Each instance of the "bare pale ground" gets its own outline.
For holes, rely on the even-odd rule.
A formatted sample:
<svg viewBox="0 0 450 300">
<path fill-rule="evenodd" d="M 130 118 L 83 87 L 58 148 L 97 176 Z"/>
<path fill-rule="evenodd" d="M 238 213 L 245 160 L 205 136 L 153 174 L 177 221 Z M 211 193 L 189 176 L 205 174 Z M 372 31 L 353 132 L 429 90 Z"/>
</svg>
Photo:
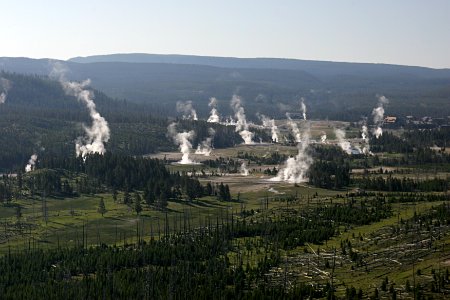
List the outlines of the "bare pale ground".
<svg viewBox="0 0 450 300">
<path fill-rule="evenodd" d="M 281 187 L 292 187 L 292 184 L 288 184 L 280 182 L 269 181 L 269 179 L 275 177 L 262 173 L 267 169 L 272 169 L 275 165 L 261 165 L 251 164 L 246 167 L 251 173 L 247 176 L 240 175 L 238 167 L 238 173 L 228 173 L 217 176 L 210 176 L 202 177 L 200 180 L 204 182 L 221 183 L 228 184 L 234 193 L 242 193 L 264 191 L 268 191 L 271 187 L 277 191 Z M 189 157 L 196 162 L 201 162 L 209 159 L 214 160 L 219 157 L 226 158 L 236 158 L 239 152 L 245 152 L 260 156 L 277 151 L 281 153 L 294 155 L 298 152 L 295 146 L 284 146 L 272 144 L 256 144 L 254 145 L 239 145 L 232 148 L 213 150 L 210 156 L 206 156 L 193 154 Z M 169 160 L 181 160 L 181 153 L 173 152 L 162 152 L 157 154 L 146 156 L 149 157 L 162 159 L 165 157 Z M 171 166 L 175 170 L 182 169 L 190 171 L 189 166 L 195 167 L 199 175 L 203 167 L 195 165 L 175 165 Z M 282 165 L 275 167 L 280 168 Z"/>
<path fill-rule="evenodd" d="M 383 172 L 393 172 L 399 169 L 400 168 L 394 167 L 389 167 L 384 166 L 380 167 L 364 169 L 352 169 L 351 172 L 353 174 L 363 174 L 365 170 L 369 171 L 370 172 L 378 172 L 380 169 L 381 167 L 383 170 Z M 407 168 L 403 168 L 401 169 L 405 169 Z"/>
<path fill-rule="evenodd" d="M 250 145 L 240 144 L 230 148 L 222 149 L 213 149 L 213 150 L 210 156 L 206 156 L 194 154 L 196 145 L 195 144 L 190 157 L 194 162 L 200 162 L 211 159 L 231 157 L 236 157 L 238 152 L 246 152 L 263 156 L 272 152 L 278 152 L 282 154 L 289 154 L 293 155 L 297 153 L 297 150 L 295 146 L 286 146 L 279 144 L 275 144 L 265 143 L 261 144 L 256 142 Z M 311 139 L 312 143 L 319 141 L 324 132 L 327 136 L 330 144 L 334 144 L 337 142 L 329 139 L 334 138 L 334 128 L 345 128 L 351 124 L 348 122 L 321 120 L 309 120 Z M 163 159 L 165 157 L 169 160 L 181 160 L 181 153 L 175 151 L 173 152 L 161 152 L 159 153 L 146 155 L 146 157 Z M 276 120 L 276 124 L 281 132 L 280 137 L 280 141 L 284 141 L 284 136 L 291 132 L 290 126 L 287 124 L 287 120 Z M 304 128 L 306 123 L 302 120 L 295 120 L 301 132 Z M 348 131 L 349 135 L 352 133 L 356 135 L 355 129 Z M 357 142 L 358 138 L 354 140 Z"/>
<path fill-rule="evenodd" d="M 204 177 L 200 180 L 227 184 L 232 188 L 233 192 L 239 192 L 243 193 L 247 192 L 268 191 L 271 187 L 277 191 L 280 187 L 287 186 L 293 187 L 291 184 L 269 181 L 272 176 L 263 174 L 264 169 L 272 169 L 275 165 L 258 165 L 252 164 L 247 166 L 250 171 L 250 175 L 246 177 L 239 174 L 225 174 L 222 176 L 214 176 Z M 277 152 L 281 154 L 293 156 L 297 154 L 298 150 L 296 146 L 292 146 L 270 143 L 255 143 L 250 145 L 240 144 L 230 148 L 220 149 L 213 149 L 209 157 L 195 153 L 195 144 L 189 157 L 192 161 L 200 163 L 209 160 L 214 160 L 220 158 L 232 158 L 236 159 L 239 153 L 247 153 L 260 157 L 269 156 L 272 152 Z M 348 122 L 320 120 L 308 121 L 311 131 L 311 139 L 312 143 L 319 141 L 321 136 L 325 133 L 329 137 L 334 138 L 334 128 L 345 128 L 349 126 Z M 163 152 L 146 155 L 146 157 L 162 159 L 166 159 L 170 161 L 177 161 L 181 160 L 182 154 L 177 151 L 172 152 Z M 280 140 L 284 140 L 283 135 L 287 134 L 292 131 L 286 120 L 277 120 L 276 123 L 279 128 L 281 133 Z M 179 165 L 170 167 L 176 170 L 182 170 L 186 171 L 190 170 L 191 165 Z M 307 124 L 302 120 L 295 120 L 301 132 Z M 337 142 L 332 140 L 327 140 L 327 144 L 334 144 Z M 192 165 L 192 168 L 198 170 L 203 167 Z M 359 142 L 359 139 L 354 139 L 355 144 Z M 275 167 L 279 168 L 283 166 L 283 163 Z"/>
<path fill-rule="evenodd" d="M 443 148 L 435 146 L 434 147 L 430 147 L 431 150 L 433 150 L 437 152 L 442 151 Z M 450 153 L 450 149 L 449 147 L 445 147 L 444 150 L 444 152 L 448 154 Z"/>
<path fill-rule="evenodd" d="M 221 183 L 228 184 L 233 192 L 234 193 L 241 193 L 261 191 L 268 191 L 272 187 L 276 188 L 279 183 L 275 182 L 271 182 L 267 179 L 272 178 L 266 175 L 262 179 L 260 176 L 248 175 L 250 176 L 245 176 L 238 174 L 232 174 L 218 177 L 214 176 L 209 177 L 205 180 L 210 182 L 217 183 Z"/>
<path fill-rule="evenodd" d="M 278 152 L 282 154 L 294 154 L 298 151 L 295 146 L 286 146 L 278 144 L 262 144 L 256 143 L 249 145 L 241 144 L 231 148 L 217 149 L 213 149 L 210 156 L 206 156 L 199 154 L 191 153 L 189 157 L 195 162 L 200 162 L 208 160 L 214 160 L 221 157 L 224 158 L 236 158 L 239 152 L 245 153 L 245 152 L 260 156 L 269 155 L 273 152 Z M 153 158 L 172 160 L 181 160 L 182 154 L 179 152 L 158 152 L 160 153 L 146 155 L 146 157 Z"/>
</svg>

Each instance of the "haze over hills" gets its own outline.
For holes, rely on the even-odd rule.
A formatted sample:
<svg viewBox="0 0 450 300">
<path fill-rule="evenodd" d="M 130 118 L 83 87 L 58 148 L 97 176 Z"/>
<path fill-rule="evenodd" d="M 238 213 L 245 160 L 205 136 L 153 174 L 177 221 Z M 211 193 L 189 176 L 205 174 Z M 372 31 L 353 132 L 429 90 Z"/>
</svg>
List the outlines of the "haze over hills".
<svg viewBox="0 0 450 300">
<path fill-rule="evenodd" d="M 306 97 L 312 118 L 325 118 L 347 120 L 357 120 L 364 116 L 369 115 L 377 100 L 376 95 L 383 94 L 392 100 L 387 109 L 389 114 L 402 115 L 413 114 L 419 116 L 429 115 L 443 117 L 450 115 L 450 109 L 445 106 L 450 95 L 450 70 L 391 65 L 331 62 L 265 58 L 243 58 L 209 57 L 181 55 L 127 54 L 115 54 L 101 56 L 79 57 L 59 62 L 67 66 L 67 79 L 76 80 L 92 79 L 92 86 L 104 92 L 109 96 L 138 103 L 145 103 L 157 106 L 160 112 L 168 116 L 176 116 L 175 103 L 180 100 L 192 100 L 200 116 L 206 117 L 209 110 L 207 104 L 210 97 L 219 98 L 219 109 L 223 115 L 229 115 L 231 111 L 229 101 L 234 93 L 239 93 L 243 99 L 250 118 L 254 118 L 254 114 L 258 112 L 281 118 L 286 112 L 298 110 L 298 100 L 302 97 Z M 0 70 L 30 74 L 49 75 L 56 60 L 48 59 L 8 58 L 0 58 Z"/>
<path fill-rule="evenodd" d="M 73 62 L 82 63 L 105 62 L 153 63 L 187 64 L 196 65 L 204 65 L 225 68 L 277 69 L 288 70 L 301 70 L 310 73 L 315 76 L 357 75 L 374 77 L 379 76 L 415 76 L 425 78 L 429 78 L 450 77 L 450 69 L 435 69 L 423 67 L 382 64 L 338 62 L 275 58 L 246 58 L 183 55 L 171 54 L 173 55 L 134 53 L 124 54 L 95 55 L 84 57 L 75 57 L 67 60 Z"/>
</svg>

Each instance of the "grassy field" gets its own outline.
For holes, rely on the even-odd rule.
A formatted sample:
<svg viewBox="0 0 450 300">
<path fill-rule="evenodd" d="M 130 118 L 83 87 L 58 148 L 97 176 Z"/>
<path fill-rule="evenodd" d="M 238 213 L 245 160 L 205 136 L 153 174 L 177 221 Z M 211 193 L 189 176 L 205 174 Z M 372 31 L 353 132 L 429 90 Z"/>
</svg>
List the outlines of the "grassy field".
<svg viewBox="0 0 450 300">
<path fill-rule="evenodd" d="M 41 199 L 17 201 L 22 207 L 22 217 L 17 220 L 15 207 L 6 207 L 0 210 L 4 229 L 1 234 L 0 254 L 4 254 L 30 248 L 50 248 L 81 245 L 84 231 L 87 245 L 114 244 L 120 245 L 137 242 L 138 238 L 142 240 L 158 239 L 167 227 L 169 232 L 178 232 L 188 228 L 204 227 L 231 213 L 238 217 L 243 210 L 256 212 L 247 219 L 256 221 L 265 215 L 273 217 L 318 206 L 325 206 L 345 201 L 346 191 L 336 191 L 313 188 L 306 185 L 297 186 L 277 183 L 262 183 L 257 190 L 248 189 L 249 182 L 238 180 L 229 184 L 234 192 L 233 197 L 237 198 L 239 193 L 240 202 L 221 202 L 213 197 L 205 197 L 192 202 L 180 201 L 170 201 L 167 211 L 160 211 L 146 206 L 139 216 L 128 206 L 120 202 L 114 202 L 111 194 L 103 194 L 64 199 L 47 198 L 46 202 L 48 214 L 46 222 L 42 208 L 43 203 Z M 393 216 L 369 225 L 341 228 L 340 233 L 324 244 L 316 245 L 310 244 L 287 251 L 281 250 L 283 263 L 271 269 L 268 275 L 272 282 L 282 282 L 286 277 L 290 285 L 301 282 L 319 284 L 333 283 L 337 295 L 343 297 L 347 288 L 353 286 L 372 294 L 376 287 L 380 294 L 390 298 L 390 293 L 381 291 L 382 281 L 388 276 L 389 282 L 398 293 L 400 298 L 410 298 L 412 294 L 406 292 L 406 281 L 419 283 L 425 286 L 431 284 L 434 272 L 442 272 L 450 266 L 450 232 L 447 227 L 431 248 L 415 243 L 411 235 L 392 235 L 391 230 L 402 220 L 406 220 L 429 210 L 441 202 L 392 203 Z M 238 265 L 240 260 L 253 267 L 267 255 L 267 250 L 262 245 L 260 237 L 234 239 L 235 250 L 227 253 L 231 263 Z M 350 242 L 354 251 L 363 257 L 364 264 L 357 263 L 342 253 L 341 246 L 342 241 Z M 103 197 L 107 211 L 104 216 L 97 212 L 98 204 Z M 290 196 L 296 196 L 297 200 L 290 202 L 285 200 Z M 268 206 L 264 206 L 264 199 L 268 199 Z M 219 178 L 207 178 L 212 181 Z M 124 196 L 119 194 L 119 201 Z M 335 197 L 344 194 L 343 198 Z"/>
<path fill-rule="evenodd" d="M 24 200 L 14 203 L 22 206 L 22 216 L 19 221 L 16 216 L 16 209 L 12 207 L 1 208 L 3 228 L 6 228 L 1 236 L 0 253 L 6 253 L 10 248 L 14 251 L 27 247 L 29 243 L 34 243 L 35 247 L 46 248 L 61 245 L 76 245 L 81 243 L 83 228 L 87 234 L 87 245 L 96 245 L 101 243 L 112 244 L 119 244 L 136 242 L 137 231 L 148 240 L 152 236 L 156 237 L 163 232 L 165 221 L 169 224 L 170 233 L 180 230 L 185 216 L 189 221 L 191 228 L 198 227 L 205 223 L 207 219 L 214 219 L 221 214 L 238 209 L 239 205 L 235 203 L 224 203 L 210 197 L 202 198 L 201 200 L 192 202 L 182 201 L 176 202 L 170 201 L 166 211 L 161 211 L 143 205 L 144 210 L 138 215 L 128 206 L 118 202 L 114 202 L 111 194 L 100 194 L 93 196 L 83 196 L 79 198 L 63 199 L 47 198 L 45 202 L 47 206 L 47 219 L 43 212 L 43 202 L 40 198 L 34 201 Z M 101 198 L 103 197 L 107 211 L 103 216 L 97 212 L 98 206 Z"/>
<path fill-rule="evenodd" d="M 166 210 L 160 210 L 143 204 L 143 211 L 138 215 L 134 212 L 133 207 L 123 204 L 123 194 L 119 193 L 117 202 L 113 200 L 112 194 L 83 195 L 77 198 L 28 198 L 13 201 L 11 205 L 0 207 L 0 255 L 30 248 L 50 248 L 82 245 L 93 246 L 103 244 L 118 245 L 131 244 L 141 240 L 157 239 L 166 233 L 176 233 L 187 229 L 204 228 L 232 214 L 237 218 L 243 218 L 246 211 L 246 221 L 257 222 L 262 218 L 276 219 L 281 216 L 298 213 L 320 206 L 325 207 L 350 201 L 348 194 L 357 191 L 355 185 L 343 190 L 327 190 L 304 184 L 292 184 L 269 181 L 271 177 L 258 170 L 275 166 L 250 166 L 251 176 L 243 176 L 239 174 L 227 174 L 223 176 L 201 175 L 199 179 L 201 183 L 228 184 L 234 200 L 230 202 L 222 202 L 213 197 L 204 197 L 191 202 L 184 200 L 170 201 Z M 427 231 L 423 228 L 417 228 L 410 232 L 394 229 L 403 228 L 401 224 L 431 210 L 442 202 L 409 202 L 404 203 L 392 203 L 392 216 L 368 225 L 339 227 L 339 233 L 323 244 L 308 244 L 292 249 L 280 251 L 283 263 L 272 268 L 266 275 L 273 282 L 287 281 L 290 286 L 300 282 L 311 284 L 332 284 L 340 297 L 345 296 L 346 289 L 352 286 L 363 289 L 369 295 L 377 289 L 382 297 L 391 298 L 390 292 L 381 290 L 382 281 L 388 276 L 388 287 L 398 292 L 398 299 L 409 299 L 413 294 L 406 292 L 406 281 L 415 282 L 430 287 L 436 272 L 442 272 L 450 266 L 450 226 L 437 227 Z M 237 266 L 240 260 L 254 268 L 268 253 L 260 236 L 245 238 L 234 238 L 233 243 L 235 249 L 227 254 L 231 263 Z M 275 145 L 241 145 L 237 147 L 215 151 L 209 159 L 217 157 L 236 157 L 239 152 L 247 152 L 257 156 L 262 156 L 275 151 L 285 154 L 296 154 L 297 147 Z M 450 178 L 450 174 L 442 169 L 409 166 L 383 167 L 399 178 L 407 177 L 419 180 L 437 177 L 446 179 Z M 190 172 L 199 172 L 206 169 L 204 165 L 168 165 L 169 171 Z M 324 132 L 333 136 L 328 123 L 315 124 L 316 134 Z M 353 260 L 348 253 L 343 253 L 342 244 L 347 245 L 347 250 L 358 254 L 359 260 Z M 102 216 L 97 209 L 102 198 L 108 211 Z M 365 169 L 353 169 L 352 178 L 361 178 Z M 157 156 L 177 159 L 178 153 L 164 153 Z M 367 170 L 378 176 L 379 167 Z M 21 206 L 22 217 L 17 216 L 16 206 Z M 355 196 L 357 203 L 364 200 L 363 196 Z M 429 247 L 427 239 L 432 241 Z"/>
</svg>

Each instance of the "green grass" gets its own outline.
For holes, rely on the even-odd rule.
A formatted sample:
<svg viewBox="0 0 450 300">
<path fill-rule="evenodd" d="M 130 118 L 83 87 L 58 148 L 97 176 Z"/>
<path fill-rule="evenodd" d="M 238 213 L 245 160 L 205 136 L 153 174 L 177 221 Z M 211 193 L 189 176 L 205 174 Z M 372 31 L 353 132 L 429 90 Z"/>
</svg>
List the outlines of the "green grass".
<svg viewBox="0 0 450 300">
<path fill-rule="evenodd" d="M 335 198 L 338 194 L 345 195 L 346 190 L 338 191 L 321 189 L 301 184 L 297 186 L 283 183 L 262 182 L 258 179 L 236 177 L 236 181 L 230 181 L 230 187 L 235 199 L 238 191 L 254 183 L 259 184 L 257 189 L 241 192 L 240 196 L 241 202 L 220 202 L 214 197 L 206 197 L 192 202 L 182 201 L 170 201 L 166 211 L 161 211 L 143 204 L 144 209 L 139 216 L 128 206 L 120 202 L 114 202 L 111 194 L 86 195 L 69 199 L 47 198 L 48 222 L 43 219 L 41 199 L 26 199 L 12 202 L 16 205 L 21 205 L 23 214 L 20 223 L 34 225 L 30 227 L 18 228 L 14 207 L 1 207 L 0 214 L 3 224 L 7 223 L 7 230 L 10 234 L 6 239 L 2 232 L 0 227 L 0 255 L 12 251 L 17 251 L 31 247 L 47 249 L 59 246 L 72 246 L 81 245 L 83 229 L 87 234 L 87 245 L 132 243 L 137 241 L 138 232 L 145 241 L 152 237 L 157 239 L 164 230 L 166 219 L 169 225 L 169 232 L 176 232 L 182 230 L 185 223 L 192 228 L 204 226 L 209 222 L 215 224 L 216 218 L 233 213 L 238 214 L 242 209 L 259 211 L 248 219 L 256 220 L 266 214 L 272 217 L 295 210 L 300 211 L 305 208 L 345 201 L 345 198 Z M 340 250 L 341 240 L 350 240 L 355 251 L 362 253 L 382 253 L 383 247 L 374 243 L 371 239 L 397 223 L 401 219 L 406 220 L 412 218 L 415 212 L 419 214 L 427 211 L 440 203 L 417 202 L 419 203 L 392 203 L 393 216 L 369 225 L 341 228 L 341 233 L 322 245 L 309 245 L 281 252 L 283 261 L 287 256 L 289 274 L 298 282 L 317 282 L 325 284 L 330 281 L 329 277 L 323 275 L 310 278 L 304 275 L 306 266 L 295 262 L 304 259 L 315 261 L 316 257 L 311 250 L 332 253 L 334 248 Z M 401 291 L 407 279 L 412 283 L 412 264 L 399 265 L 388 261 L 389 257 L 384 254 L 383 259 L 387 261 L 381 267 L 372 268 L 367 273 L 363 266 L 358 266 L 347 258 L 343 259 L 343 264 L 336 267 L 334 281 L 339 296 L 344 296 L 346 287 L 355 286 L 371 293 L 376 286 L 380 290 L 381 280 L 387 276 Z M 234 239 L 235 250 L 226 253 L 232 264 L 238 264 L 238 256 L 242 259 L 245 267 L 247 263 L 254 268 L 266 254 L 265 249 L 257 245 L 260 237 Z M 431 270 L 444 261 L 431 252 L 416 262 L 415 268 L 423 270 L 423 274 L 415 279 L 422 284 L 429 283 Z M 439 244 L 445 244 L 443 253 L 450 253 L 450 236 L 443 236 Z M 103 217 L 97 211 L 99 201 L 103 197 L 107 211 Z M 325 258 L 321 257 L 319 261 L 319 268 L 327 273 L 332 270 L 324 268 Z M 267 211 L 262 210 L 262 200 L 269 196 L 269 206 Z M 298 201 L 288 202 L 283 199 L 291 195 L 297 195 Z M 274 188 L 278 193 L 268 192 L 269 187 Z M 224 178 L 207 178 L 218 182 Z M 118 199 L 122 199 L 124 194 L 119 194 Z M 284 264 L 275 268 L 284 268 Z M 393 240 L 392 247 L 397 244 Z M 239 256 L 236 249 L 240 249 Z"/>
<path fill-rule="evenodd" d="M 77 198 L 68 198 L 64 199 L 50 198 L 46 199 L 48 217 L 46 223 L 43 212 L 43 202 L 39 199 L 32 200 L 28 199 L 13 202 L 22 207 L 22 219 L 17 220 L 14 207 L 1 207 L 3 225 L 7 223 L 8 238 L 0 236 L 0 254 L 5 253 L 10 249 L 17 251 L 28 246 L 28 241 L 35 241 L 35 245 L 46 248 L 55 247 L 59 245 L 76 245 L 81 243 L 83 227 L 87 233 L 87 245 L 95 245 L 101 243 L 112 244 L 116 243 L 121 244 L 135 242 L 138 228 L 141 235 L 147 239 L 152 235 L 157 238 L 159 232 L 162 233 L 166 216 L 170 232 L 179 231 L 185 222 L 182 216 L 186 215 L 189 220 L 188 224 L 193 228 L 206 224 L 207 220 L 214 220 L 219 216 L 238 209 L 241 204 L 234 202 L 226 203 L 218 201 L 213 197 L 206 197 L 192 202 L 182 201 L 170 201 L 166 211 L 161 211 L 143 204 L 143 210 L 139 216 L 133 211 L 133 205 L 127 206 L 120 202 L 115 203 L 111 194 L 100 194 L 93 196 L 84 196 Z M 97 212 L 99 201 L 103 197 L 107 211 L 103 216 Z M 19 229 L 17 224 L 22 224 L 25 228 Z M 34 227 L 26 228 L 28 224 Z M 120 194 L 118 199 L 123 198 Z"/>
<path fill-rule="evenodd" d="M 346 287 L 353 286 L 361 288 L 365 291 L 374 291 L 376 286 L 381 293 L 380 287 L 382 280 L 387 276 L 391 282 L 395 283 L 396 287 L 404 291 L 405 280 L 409 280 L 412 286 L 413 279 L 412 262 L 399 265 L 393 261 L 389 261 L 390 258 L 388 254 L 378 258 L 387 261 L 383 266 L 375 268 L 369 268 L 368 272 L 362 266 L 358 267 L 355 263 L 348 261 L 343 266 L 337 265 L 334 277 L 338 296 L 344 296 Z M 400 219 L 406 220 L 412 218 L 415 212 L 418 214 L 428 211 L 431 207 L 439 205 L 442 202 L 426 203 L 414 204 L 410 203 L 402 204 L 394 204 L 393 207 L 394 216 L 369 225 L 355 227 L 350 229 L 327 241 L 325 245 L 309 245 L 314 249 L 320 248 L 328 253 L 332 253 L 335 247 L 340 256 L 340 242 L 348 239 L 352 243 L 354 251 L 365 253 L 375 253 L 386 250 L 382 246 L 378 246 L 370 241 L 369 237 L 379 234 L 380 231 L 397 224 Z M 416 276 L 416 282 L 424 284 L 430 281 L 431 269 L 437 269 L 439 262 L 439 255 L 430 250 L 428 254 L 420 259 L 416 259 L 415 270 L 420 269 L 423 271 L 421 276 Z M 449 253 L 450 247 L 448 235 L 444 240 L 437 243 L 440 245 L 446 245 L 444 249 L 440 249 L 441 253 Z M 292 256 L 299 256 L 304 255 L 306 247 L 299 247 L 288 254 Z M 392 241 L 392 246 L 396 245 L 396 241 Z M 327 282 L 331 278 L 326 278 L 323 282 Z M 361 235 L 363 241 L 359 240 Z"/>
</svg>

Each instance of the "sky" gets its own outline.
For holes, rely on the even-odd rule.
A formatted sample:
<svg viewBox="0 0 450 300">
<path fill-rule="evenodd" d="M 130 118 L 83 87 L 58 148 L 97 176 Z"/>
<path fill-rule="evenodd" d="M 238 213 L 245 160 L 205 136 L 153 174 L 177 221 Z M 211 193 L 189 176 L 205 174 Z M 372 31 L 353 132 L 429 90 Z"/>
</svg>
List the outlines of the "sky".
<svg viewBox="0 0 450 300">
<path fill-rule="evenodd" d="M 383 63 L 422 66 L 437 68 L 450 68 L 450 0 L 312 0 L 308 1 L 296 0 L 269 1 L 263 0 L 178 0 L 153 1 L 149 0 L 79 0 L 75 1 L 47 0 L 0 0 L 1 21 L 0 38 L 0 56 L 66 59 L 77 56 L 119 53 L 181 54 L 238 57 L 270 57 L 333 61 Z"/>
</svg>

